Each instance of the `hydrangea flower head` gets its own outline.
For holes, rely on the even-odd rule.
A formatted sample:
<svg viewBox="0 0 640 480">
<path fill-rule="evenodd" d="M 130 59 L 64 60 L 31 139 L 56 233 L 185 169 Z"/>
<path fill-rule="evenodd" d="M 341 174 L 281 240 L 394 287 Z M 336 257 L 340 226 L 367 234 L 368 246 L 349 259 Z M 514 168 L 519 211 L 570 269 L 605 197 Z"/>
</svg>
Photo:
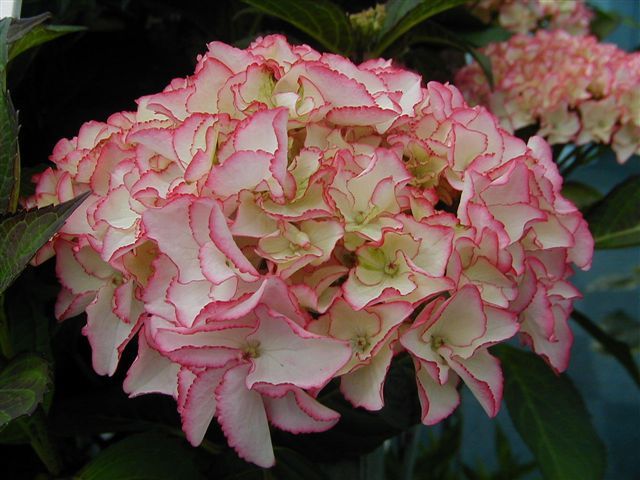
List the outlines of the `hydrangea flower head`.
<svg viewBox="0 0 640 480">
<path fill-rule="evenodd" d="M 550 30 L 562 30 L 574 35 L 584 35 L 589 33 L 589 26 L 594 14 L 589 8 L 584 0 L 481 0 L 473 3 L 472 12 L 481 19 L 488 21 L 497 16 L 498 24 L 509 32 L 521 34 L 532 32 L 542 28 Z"/>
<path fill-rule="evenodd" d="M 423 85 L 419 76 L 380 59 L 357 65 L 339 56 L 319 53 L 306 46 L 291 46 L 279 35 L 260 38 L 244 51 L 213 41 L 190 77 L 174 79 L 162 92 L 139 98 L 137 111 L 116 113 L 105 122 L 87 122 L 75 138 L 58 142 L 50 159 L 56 164 L 38 176 L 36 194 L 25 201 L 28 206 L 45 206 L 90 190 L 88 199 L 37 257 L 38 262 L 55 253 L 61 289 L 55 311 L 60 321 L 86 311 L 84 332 L 92 346 L 94 370 L 112 376 L 128 343 L 137 336 L 138 356 L 129 368 L 123 388 L 131 397 L 153 392 L 174 396 L 188 441 L 198 446 L 214 418 L 239 456 L 266 468 L 275 463 L 268 425 L 293 433 L 322 432 L 334 426 L 340 415 L 322 404 L 317 394 L 336 377 L 343 394 L 353 405 L 376 411 L 384 405 L 383 387 L 390 364 L 396 355 L 411 356 L 415 364 L 424 424 L 433 424 L 450 414 L 459 403 L 458 385 L 465 382 L 491 417 L 498 412 L 502 393 L 501 368 L 487 347 L 517 335 L 559 371 L 566 369 L 572 337 L 566 321 L 578 292 L 568 282 L 572 264 L 588 269 L 594 244 L 579 211 L 560 194 L 561 180 L 546 143 L 538 137 L 526 144 L 503 130 L 487 109 L 467 106 L 457 88 L 433 82 Z"/>
<path fill-rule="evenodd" d="M 510 131 L 531 125 L 539 125 L 538 133 L 552 144 L 575 143 L 579 145 L 593 142 L 611 146 L 621 164 L 635 153 L 640 153 L 640 53 L 627 53 L 610 44 L 599 43 L 594 36 L 578 37 L 559 31 L 552 32 L 540 31 L 533 36 L 517 35 L 506 42 L 491 44 L 483 50 L 490 58 L 495 80 L 493 92 L 483 77 L 482 69 L 475 63 L 461 69 L 456 76 L 456 85 L 462 90 L 469 101 L 486 105 L 499 117 L 503 127 Z"/>
</svg>

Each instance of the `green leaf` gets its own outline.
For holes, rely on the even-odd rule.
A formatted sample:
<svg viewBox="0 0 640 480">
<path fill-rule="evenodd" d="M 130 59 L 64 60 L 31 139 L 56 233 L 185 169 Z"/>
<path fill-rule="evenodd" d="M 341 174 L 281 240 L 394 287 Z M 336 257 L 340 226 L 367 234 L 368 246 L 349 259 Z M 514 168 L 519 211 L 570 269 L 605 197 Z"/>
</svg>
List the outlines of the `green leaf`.
<svg viewBox="0 0 640 480">
<path fill-rule="evenodd" d="M 379 35 L 382 36 L 389 32 L 394 27 L 395 27 L 404 16 L 419 5 L 423 0 L 388 0 L 385 5 L 386 15 Z"/>
<path fill-rule="evenodd" d="M 204 479 L 203 475 L 197 469 L 193 458 L 193 454 L 181 440 L 157 433 L 145 433 L 131 436 L 109 447 L 103 451 L 87 465 L 74 477 L 78 480 L 147 480 Z"/>
<path fill-rule="evenodd" d="M 19 19 L 5 18 L 0 21 L 0 81 L 2 86 L 2 90 L 6 90 L 6 69 L 10 61 L 25 51 L 36 46 L 49 41 L 66 34 L 81 31 L 86 29 L 86 27 L 47 25 L 42 24 L 52 17 L 50 13 L 44 13 L 34 17 Z"/>
<path fill-rule="evenodd" d="M 422 0 L 418 2 L 407 0 L 402 0 L 393 3 L 402 5 L 388 5 L 387 8 L 392 10 L 393 15 L 405 13 L 394 25 L 390 26 L 385 30 L 384 25 L 377 46 L 370 56 L 374 57 L 381 56 L 384 51 L 403 35 L 414 27 L 437 14 L 462 4 L 466 3 L 466 0 Z"/>
<path fill-rule="evenodd" d="M 598 292 L 614 290 L 625 291 L 634 290 L 640 286 L 640 266 L 636 265 L 629 273 L 616 273 L 599 276 L 588 284 L 585 290 L 587 293 L 592 292 Z"/>
<path fill-rule="evenodd" d="M 611 248 L 620 248 L 640 245 L 640 203 L 640 174 L 629 178 L 617 186 L 590 210 L 586 218 L 595 241 L 595 247 L 600 249 Z"/>
<path fill-rule="evenodd" d="M 503 479 L 516 480 L 525 476 L 537 468 L 534 462 L 520 463 L 512 450 L 512 445 L 497 421 L 495 424 L 495 448 L 499 467 L 498 472 L 489 477 L 493 479 Z"/>
<path fill-rule="evenodd" d="M 481 48 L 486 46 L 491 43 L 502 42 L 507 41 L 513 34 L 500 26 L 493 26 L 485 29 L 459 32 L 459 36 L 477 48 Z"/>
<path fill-rule="evenodd" d="M 42 400 L 50 380 L 48 365 L 45 360 L 34 355 L 29 354 L 16 357 L 0 372 L 0 428 L 4 427 L 8 422 L 23 415 L 29 415 L 33 413 L 38 405 Z"/>
<path fill-rule="evenodd" d="M 629 345 L 613 337 L 582 313 L 576 310 L 572 311 L 572 318 L 590 335 L 594 338 L 605 351 L 614 357 L 628 373 L 639 388 L 640 386 L 640 369 L 635 361 Z"/>
<path fill-rule="evenodd" d="M 3 92 L 6 91 L 6 67 L 8 63 L 8 52 L 9 42 L 8 37 L 10 30 L 11 23 L 12 19 L 7 17 L 0 20 L 0 88 Z"/>
<path fill-rule="evenodd" d="M 14 18 L 11 19 L 11 23 L 7 37 L 8 43 L 13 43 L 21 38 L 34 28 L 39 25 L 50 19 L 53 15 L 49 12 L 46 12 L 39 15 L 31 17 L 18 19 Z"/>
<path fill-rule="evenodd" d="M 514 456 L 509 442 L 505 434 L 497 422 L 496 421 L 495 430 L 495 448 L 499 466 L 502 471 L 509 471 L 515 462 Z"/>
<path fill-rule="evenodd" d="M 603 195 L 598 190 L 591 186 L 577 181 L 569 181 L 564 183 L 562 190 L 562 195 L 576 205 L 583 212 L 597 202 L 602 199 Z"/>
<path fill-rule="evenodd" d="M 601 40 L 608 36 L 619 27 L 622 21 L 622 16 L 615 12 L 606 11 L 591 4 L 589 8 L 590 8 L 594 14 L 590 24 L 590 31 Z"/>
<path fill-rule="evenodd" d="M 575 479 L 586 480 L 603 478 L 606 464 L 606 453 L 603 445 L 590 421 L 589 414 L 579 393 L 566 375 L 556 375 L 544 361 L 536 355 L 506 345 L 502 345 L 491 349 L 500 358 L 505 377 L 504 396 L 509 413 L 517 430 L 532 452 L 545 479 L 554 480 L 568 480 Z"/>
<path fill-rule="evenodd" d="M 39 248 L 43 246 L 55 233 L 76 208 L 82 203 L 89 193 L 87 192 L 71 200 L 54 206 L 24 211 L 0 220 L 0 294 L 4 291 L 20 273 Z"/>
<path fill-rule="evenodd" d="M 269 15 L 279 18 L 293 25 L 313 38 L 330 51 L 348 56 L 351 52 L 354 44 L 353 32 L 345 11 L 335 4 L 327 0 L 242 0 L 260 12 Z"/>
<path fill-rule="evenodd" d="M 8 60 L 11 61 L 19 55 L 28 50 L 42 44 L 68 34 L 87 30 L 86 27 L 76 26 L 54 25 L 37 25 L 23 36 L 18 39 L 10 46 Z"/>
<path fill-rule="evenodd" d="M 4 214 L 8 211 L 15 211 L 18 201 L 20 181 L 20 165 L 18 141 L 18 125 L 17 116 L 8 93 L 0 87 L 0 214 Z"/>
</svg>

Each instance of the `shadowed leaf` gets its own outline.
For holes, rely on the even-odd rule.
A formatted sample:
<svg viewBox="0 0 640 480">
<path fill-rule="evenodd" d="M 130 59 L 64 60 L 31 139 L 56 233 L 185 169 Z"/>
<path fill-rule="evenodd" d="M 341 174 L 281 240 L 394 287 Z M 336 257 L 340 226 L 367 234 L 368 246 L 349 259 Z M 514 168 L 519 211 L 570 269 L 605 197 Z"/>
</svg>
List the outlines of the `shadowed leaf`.
<svg viewBox="0 0 640 480">
<path fill-rule="evenodd" d="M 335 4 L 327 0 L 242 0 L 252 6 L 259 12 L 279 18 L 293 25 L 309 35 L 332 52 L 348 55 L 353 47 L 354 40 L 352 30 L 345 12 Z"/>
<path fill-rule="evenodd" d="M 494 81 L 491 63 L 489 58 L 478 50 L 471 44 L 456 34 L 443 27 L 432 22 L 428 24 L 425 24 L 423 29 L 416 35 L 411 38 L 411 43 L 423 43 L 447 46 L 471 55 L 481 68 L 490 86 L 493 87 Z"/>
<path fill-rule="evenodd" d="M 18 125 L 17 116 L 8 93 L 0 87 L 0 214 L 15 210 L 18 200 L 20 181 L 20 163 L 18 145 Z"/>
<path fill-rule="evenodd" d="M 599 480 L 603 478 L 606 464 L 606 455 L 604 446 L 591 423 L 589 414 L 579 393 L 566 375 L 556 375 L 544 361 L 536 355 L 507 345 L 501 345 L 491 349 L 501 360 L 505 378 L 504 396 L 508 410 L 515 427 L 533 454 L 545 479 L 554 480 L 578 479 L 585 480 Z"/>
<path fill-rule="evenodd" d="M 4 427 L 10 421 L 23 415 L 30 415 L 42 401 L 45 392 L 50 381 L 48 365 L 45 360 L 34 355 L 25 355 L 14 358 L 0 373 L 0 428 Z"/>
<path fill-rule="evenodd" d="M 35 254 L 55 233 L 72 213 L 84 200 L 88 196 L 88 192 L 69 201 L 53 206 L 21 212 L 4 218 L 0 220 L 0 293 L 2 293 L 20 273 Z"/>
<path fill-rule="evenodd" d="M 184 441 L 157 433 L 144 433 L 131 436 L 109 447 L 103 451 L 79 472 L 74 478 L 81 480 L 141 480 L 146 479 L 161 480 L 190 479 L 197 480 L 205 477 L 198 471 L 192 456 Z"/>
<path fill-rule="evenodd" d="M 410 0 L 393 0 L 387 4 L 387 14 L 391 13 L 392 20 L 385 22 L 381 31 L 377 47 L 372 54 L 372 57 L 376 57 L 381 56 L 383 52 L 397 40 L 407 32 L 424 21 L 442 12 L 462 4 L 467 0 L 422 0 L 417 2 Z M 390 23 L 395 19 L 395 25 Z"/>
<path fill-rule="evenodd" d="M 9 49 L 9 62 L 22 53 L 30 49 L 60 37 L 71 33 L 75 33 L 86 30 L 86 27 L 76 26 L 54 25 L 37 25 L 22 37 L 14 42 Z"/>
<path fill-rule="evenodd" d="M 579 182 L 574 181 L 564 182 L 562 189 L 562 195 L 576 205 L 581 211 L 585 211 L 597 202 L 603 198 L 602 194 L 592 186 Z"/>
<path fill-rule="evenodd" d="M 615 187 L 599 202 L 590 209 L 586 218 L 595 241 L 595 247 L 601 249 L 630 247 L 640 244 L 640 194 L 640 176 L 637 175 L 629 178 Z"/>
</svg>

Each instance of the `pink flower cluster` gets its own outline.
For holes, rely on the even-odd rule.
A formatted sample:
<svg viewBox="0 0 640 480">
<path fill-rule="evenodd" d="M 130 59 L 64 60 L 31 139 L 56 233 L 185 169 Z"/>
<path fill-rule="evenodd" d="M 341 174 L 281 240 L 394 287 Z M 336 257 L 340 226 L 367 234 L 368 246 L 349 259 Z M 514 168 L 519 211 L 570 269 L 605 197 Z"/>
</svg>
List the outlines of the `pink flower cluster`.
<svg viewBox="0 0 640 480">
<path fill-rule="evenodd" d="M 552 32 L 539 31 L 535 36 L 517 35 L 506 42 L 491 44 L 483 50 L 490 58 L 495 79 L 495 89 L 491 90 L 479 66 L 475 63 L 461 69 L 456 76 L 456 84 L 464 93 L 469 102 L 485 104 L 499 118 L 504 128 L 511 131 L 530 125 L 539 125 L 538 135 L 545 137 L 550 144 L 576 143 L 580 145 L 592 142 L 611 145 L 620 163 L 625 162 L 631 155 L 640 153 L 640 53 L 627 53 L 610 44 L 600 44 L 594 36 L 574 37 L 560 31 Z"/>
<path fill-rule="evenodd" d="M 589 28 L 593 13 L 588 7 L 584 0 L 482 0 L 473 3 L 472 12 L 483 20 L 488 21 L 497 15 L 498 24 L 510 32 L 517 33 L 528 33 L 543 28 L 551 30 L 563 30 L 574 35 L 584 35 L 589 33 Z"/>
<path fill-rule="evenodd" d="M 85 334 L 91 343 L 95 371 L 111 376 L 126 345 L 137 335 L 138 355 L 128 372 L 123 388 L 132 396 L 155 392 L 174 396 L 188 441 L 198 446 L 214 417 L 240 456 L 265 468 L 275 463 L 268 424 L 293 433 L 325 431 L 337 423 L 339 415 L 315 398 L 329 381 L 339 376 L 341 393 L 355 406 L 377 411 L 384 405 L 383 386 L 393 356 L 410 354 L 415 366 L 424 424 L 433 424 L 448 416 L 459 405 L 458 383 L 465 382 L 491 417 L 499 410 L 503 383 L 500 365 L 487 348 L 517 334 L 557 370 L 566 369 L 572 337 L 566 321 L 578 292 L 567 280 L 573 263 L 588 269 L 594 242 L 578 209 L 560 195 L 562 181 L 545 142 L 536 136 L 526 144 L 503 130 L 484 107 L 468 108 L 457 88 L 432 82 L 423 88 L 420 76 L 378 59 L 355 65 L 342 57 L 288 44 L 283 36 L 268 36 L 241 50 L 213 41 L 190 77 L 173 80 L 163 92 L 139 98 L 137 112 L 116 113 L 105 122 L 87 122 L 75 138 L 58 142 L 51 157 L 57 168 L 47 170 L 37 177 L 37 193 L 25 203 L 40 206 L 63 201 L 89 190 L 91 194 L 37 259 L 41 261 L 54 252 L 62 288 L 55 311 L 61 321 L 87 311 Z"/>
</svg>

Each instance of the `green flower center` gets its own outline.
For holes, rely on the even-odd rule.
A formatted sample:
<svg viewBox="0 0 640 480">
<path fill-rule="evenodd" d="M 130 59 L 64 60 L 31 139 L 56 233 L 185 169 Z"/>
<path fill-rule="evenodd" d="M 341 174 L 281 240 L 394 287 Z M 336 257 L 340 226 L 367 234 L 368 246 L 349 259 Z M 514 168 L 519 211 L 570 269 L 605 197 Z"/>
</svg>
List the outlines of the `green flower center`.
<svg viewBox="0 0 640 480">
<path fill-rule="evenodd" d="M 242 350 L 242 358 L 246 360 L 250 359 L 257 358 L 261 355 L 260 345 L 260 341 L 249 341 Z"/>
<path fill-rule="evenodd" d="M 371 344 L 370 338 L 364 334 L 360 334 L 351 340 L 351 345 L 354 352 L 363 354 L 367 351 Z"/>
</svg>

